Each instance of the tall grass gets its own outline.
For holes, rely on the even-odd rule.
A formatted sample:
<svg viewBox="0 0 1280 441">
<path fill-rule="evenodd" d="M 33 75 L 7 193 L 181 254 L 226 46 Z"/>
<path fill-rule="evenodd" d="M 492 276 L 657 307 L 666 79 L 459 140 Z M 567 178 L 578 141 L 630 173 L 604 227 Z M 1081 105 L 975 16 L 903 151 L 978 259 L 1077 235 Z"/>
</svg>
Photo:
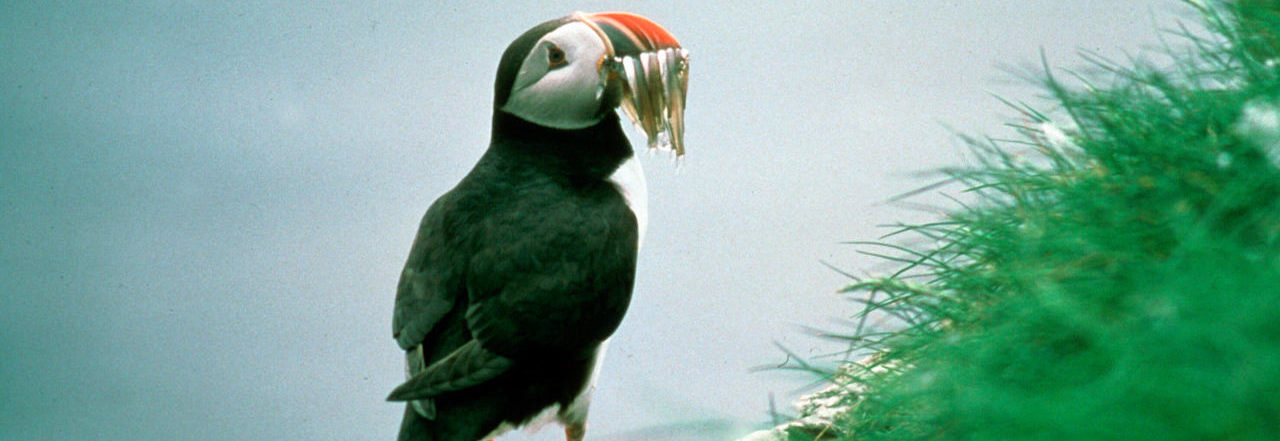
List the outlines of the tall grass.
<svg viewBox="0 0 1280 441">
<path fill-rule="evenodd" d="M 900 270 L 882 278 L 859 280 L 844 291 L 866 305 L 854 318 L 891 317 L 900 325 L 891 331 L 861 326 L 847 337 L 857 352 L 875 354 L 840 369 L 822 403 L 841 412 L 822 431 L 791 429 L 789 439 L 836 438 L 854 440 L 1193 440 L 1280 440 L 1280 46 L 1280 0 L 1208 4 L 1188 2 L 1203 15 L 1209 33 L 1177 30 L 1166 52 L 1178 62 L 1161 69 L 1135 61 L 1115 62 L 1087 56 L 1086 61 L 1106 73 L 1093 75 L 1043 74 L 1042 84 L 1052 99 L 1046 110 L 1010 103 L 1022 113 L 1017 140 L 968 139 L 978 164 L 945 172 L 969 192 L 968 203 L 940 222 L 905 227 L 879 242 L 886 258 L 900 261 Z"/>
</svg>

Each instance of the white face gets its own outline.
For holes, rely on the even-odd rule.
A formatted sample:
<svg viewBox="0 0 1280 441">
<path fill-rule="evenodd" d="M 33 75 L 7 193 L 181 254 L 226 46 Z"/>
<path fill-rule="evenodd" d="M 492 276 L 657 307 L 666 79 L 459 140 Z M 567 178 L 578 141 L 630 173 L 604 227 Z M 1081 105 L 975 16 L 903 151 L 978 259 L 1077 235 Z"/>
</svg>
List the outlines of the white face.
<svg viewBox="0 0 1280 441">
<path fill-rule="evenodd" d="M 608 112 L 601 112 L 601 100 L 605 84 L 598 66 L 605 55 L 606 49 L 598 34 L 585 24 L 575 21 L 564 25 L 547 34 L 535 44 L 533 50 L 526 56 L 516 77 L 511 94 L 502 110 L 535 124 L 560 129 L 580 129 L 596 124 Z"/>
</svg>

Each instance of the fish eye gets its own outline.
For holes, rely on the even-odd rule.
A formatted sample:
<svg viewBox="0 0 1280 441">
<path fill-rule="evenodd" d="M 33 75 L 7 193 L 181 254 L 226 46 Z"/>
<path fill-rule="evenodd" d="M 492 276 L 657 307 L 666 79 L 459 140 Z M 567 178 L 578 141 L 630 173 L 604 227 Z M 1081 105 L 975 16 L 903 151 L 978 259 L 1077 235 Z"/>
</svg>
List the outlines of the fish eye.
<svg viewBox="0 0 1280 441">
<path fill-rule="evenodd" d="M 563 50 L 554 44 L 550 44 L 547 48 L 548 65 L 553 68 L 567 64 L 566 54 Z"/>
</svg>

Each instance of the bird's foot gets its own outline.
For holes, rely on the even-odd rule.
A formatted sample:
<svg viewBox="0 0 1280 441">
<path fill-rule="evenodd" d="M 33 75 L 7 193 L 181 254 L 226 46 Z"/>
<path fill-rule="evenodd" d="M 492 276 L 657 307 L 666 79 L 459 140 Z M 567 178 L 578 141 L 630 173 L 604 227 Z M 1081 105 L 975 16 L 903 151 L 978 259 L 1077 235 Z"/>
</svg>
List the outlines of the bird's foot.
<svg viewBox="0 0 1280 441">
<path fill-rule="evenodd" d="M 565 431 L 566 441 L 582 441 L 585 436 L 585 423 L 581 423 L 577 424 L 570 424 L 565 427 Z"/>
</svg>

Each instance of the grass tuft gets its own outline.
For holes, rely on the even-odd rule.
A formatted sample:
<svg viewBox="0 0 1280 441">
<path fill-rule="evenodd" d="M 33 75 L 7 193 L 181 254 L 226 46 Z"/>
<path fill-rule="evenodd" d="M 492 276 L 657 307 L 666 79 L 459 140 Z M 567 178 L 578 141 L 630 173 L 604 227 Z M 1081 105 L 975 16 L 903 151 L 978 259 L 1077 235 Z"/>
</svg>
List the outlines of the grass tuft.
<svg viewBox="0 0 1280 441">
<path fill-rule="evenodd" d="M 789 439 L 908 440 L 1220 439 L 1280 440 L 1280 38 L 1280 0 L 1187 4 L 1201 12 L 1209 34 L 1178 28 L 1169 32 L 1186 47 L 1164 50 L 1177 63 L 1161 69 L 1133 61 L 1116 62 L 1085 54 L 1085 61 L 1104 74 L 1070 76 L 1072 87 L 1046 69 L 1041 83 L 1053 102 L 1050 111 L 1007 101 L 1021 115 L 1015 139 L 966 138 L 975 153 L 976 165 L 944 171 L 949 180 L 963 185 L 971 201 L 938 223 L 902 226 L 878 242 L 857 244 L 868 253 L 895 263 L 899 269 L 883 277 L 860 279 L 842 290 L 863 305 L 848 340 L 853 353 L 873 355 L 839 369 L 830 388 L 802 416 L 839 408 L 823 431 L 792 430 Z M 893 319 L 895 329 L 867 325 L 870 317 Z"/>
</svg>

